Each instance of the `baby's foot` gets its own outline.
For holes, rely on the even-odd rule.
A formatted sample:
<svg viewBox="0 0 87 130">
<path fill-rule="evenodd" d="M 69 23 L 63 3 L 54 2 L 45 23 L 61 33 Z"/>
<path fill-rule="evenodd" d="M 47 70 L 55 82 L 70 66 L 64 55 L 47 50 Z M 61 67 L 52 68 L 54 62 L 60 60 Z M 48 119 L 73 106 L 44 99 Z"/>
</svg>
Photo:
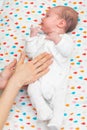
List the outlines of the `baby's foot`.
<svg viewBox="0 0 87 130">
<path fill-rule="evenodd" d="M 4 89 L 5 88 L 7 83 L 9 79 L 12 75 L 13 73 L 17 62 L 15 58 L 13 62 L 12 62 L 7 66 L 5 68 L 3 71 L 3 72 L 0 73 L 0 89 Z"/>
</svg>

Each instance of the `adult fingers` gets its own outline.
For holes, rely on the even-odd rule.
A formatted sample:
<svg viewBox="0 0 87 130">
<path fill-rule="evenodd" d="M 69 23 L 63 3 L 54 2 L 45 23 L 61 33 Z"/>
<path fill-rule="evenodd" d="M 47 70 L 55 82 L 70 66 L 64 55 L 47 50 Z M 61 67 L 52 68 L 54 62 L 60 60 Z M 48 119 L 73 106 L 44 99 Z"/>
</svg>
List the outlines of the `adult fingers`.
<svg viewBox="0 0 87 130">
<path fill-rule="evenodd" d="M 46 70 L 49 66 L 50 65 L 51 65 L 53 61 L 52 60 L 48 60 L 47 62 L 43 64 L 36 68 L 36 72 L 37 74 L 41 72 Z"/>
<path fill-rule="evenodd" d="M 33 60 L 32 61 L 36 68 L 37 68 L 48 61 L 49 60 L 51 60 L 52 56 L 51 54 L 46 53 L 42 53 L 42 54 L 38 56 Z"/>
<path fill-rule="evenodd" d="M 25 53 L 23 52 L 22 52 L 19 59 L 18 64 L 23 64 L 24 62 L 25 57 Z"/>
</svg>

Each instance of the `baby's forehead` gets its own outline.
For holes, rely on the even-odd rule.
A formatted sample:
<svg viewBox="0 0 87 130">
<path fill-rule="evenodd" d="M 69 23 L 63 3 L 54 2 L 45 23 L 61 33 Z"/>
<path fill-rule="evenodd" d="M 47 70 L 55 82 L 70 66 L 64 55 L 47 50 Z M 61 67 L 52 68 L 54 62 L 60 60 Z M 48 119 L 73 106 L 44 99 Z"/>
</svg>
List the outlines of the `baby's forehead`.
<svg viewBox="0 0 87 130">
<path fill-rule="evenodd" d="M 53 7 L 48 10 L 47 13 L 56 13 L 60 12 L 60 10 L 62 7 L 61 8 L 57 6 L 58 7 Z"/>
</svg>

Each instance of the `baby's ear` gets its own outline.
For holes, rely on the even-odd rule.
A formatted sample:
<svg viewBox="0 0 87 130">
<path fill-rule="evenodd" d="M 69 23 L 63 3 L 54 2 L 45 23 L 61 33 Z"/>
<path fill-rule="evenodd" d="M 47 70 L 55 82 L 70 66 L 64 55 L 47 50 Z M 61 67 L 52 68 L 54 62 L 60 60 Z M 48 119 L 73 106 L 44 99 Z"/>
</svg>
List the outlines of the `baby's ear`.
<svg viewBox="0 0 87 130">
<path fill-rule="evenodd" d="M 64 19 L 60 19 L 58 22 L 57 27 L 62 28 L 66 26 L 66 21 Z"/>
</svg>

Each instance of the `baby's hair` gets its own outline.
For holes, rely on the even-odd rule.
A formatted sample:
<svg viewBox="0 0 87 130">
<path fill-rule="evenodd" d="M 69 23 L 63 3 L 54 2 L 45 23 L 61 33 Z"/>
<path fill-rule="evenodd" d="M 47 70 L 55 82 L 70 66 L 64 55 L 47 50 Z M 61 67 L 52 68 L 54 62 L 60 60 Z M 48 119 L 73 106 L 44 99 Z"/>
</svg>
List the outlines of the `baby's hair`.
<svg viewBox="0 0 87 130">
<path fill-rule="evenodd" d="M 58 6 L 54 7 L 59 9 L 57 10 L 60 10 L 60 14 L 58 11 L 58 13 L 62 19 L 63 18 L 66 22 L 66 24 L 65 31 L 66 33 L 70 32 L 75 29 L 76 26 L 78 22 L 78 13 L 72 8 L 68 6 Z"/>
</svg>

